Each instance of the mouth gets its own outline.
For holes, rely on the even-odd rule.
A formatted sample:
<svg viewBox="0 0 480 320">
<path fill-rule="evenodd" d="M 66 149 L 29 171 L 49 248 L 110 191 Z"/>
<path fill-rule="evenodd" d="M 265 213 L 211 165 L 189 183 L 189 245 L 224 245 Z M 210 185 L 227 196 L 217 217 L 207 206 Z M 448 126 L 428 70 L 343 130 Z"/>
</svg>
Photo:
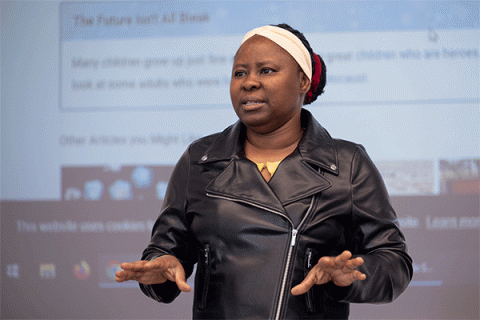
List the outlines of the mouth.
<svg viewBox="0 0 480 320">
<path fill-rule="evenodd" d="M 242 101 L 242 105 L 243 105 L 245 109 L 250 110 L 254 110 L 259 108 L 265 104 L 265 102 L 260 100 L 254 99 L 246 99 Z"/>
</svg>

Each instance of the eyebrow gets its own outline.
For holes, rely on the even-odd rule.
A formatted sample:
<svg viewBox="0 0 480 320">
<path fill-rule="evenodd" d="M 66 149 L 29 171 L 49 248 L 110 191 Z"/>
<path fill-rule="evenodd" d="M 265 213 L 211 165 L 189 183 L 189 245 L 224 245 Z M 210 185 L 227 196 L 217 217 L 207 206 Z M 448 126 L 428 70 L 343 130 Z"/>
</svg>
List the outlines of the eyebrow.
<svg viewBox="0 0 480 320">
<path fill-rule="evenodd" d="M 267 64 L 272 64 L 276 66 L 279 63 L 276 63 L 272 60 L 262 60 L 264 61 L 260 61 L 255 64 L 258 67 L 263 66 Z M 248 67 L 248 64 L 244 63 L 237 63 L 239 64 L 234 64 L 233 67 L 241 67 L 245 68 Z"/>
</svg>

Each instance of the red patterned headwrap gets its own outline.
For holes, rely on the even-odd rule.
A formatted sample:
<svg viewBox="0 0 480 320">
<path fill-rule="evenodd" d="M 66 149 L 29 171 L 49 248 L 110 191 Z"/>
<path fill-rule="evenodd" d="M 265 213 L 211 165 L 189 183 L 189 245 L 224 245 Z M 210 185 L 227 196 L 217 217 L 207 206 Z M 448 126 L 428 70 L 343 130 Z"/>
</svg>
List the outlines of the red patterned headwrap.
<svg viewBox="0 0 480 320">
<path fill-rule="evenodd" d="M 317 89 L 320 82 L 322 68 L 319 56 L 313 52 L 313 56 L 315 61 L 315 71 L 312 77 L 311 82 L 310 90 L 306 93 L 307 97 L 306 100 L 307 102 L 311 102 L 311 101 L 313 94 Z"/>
</svg>

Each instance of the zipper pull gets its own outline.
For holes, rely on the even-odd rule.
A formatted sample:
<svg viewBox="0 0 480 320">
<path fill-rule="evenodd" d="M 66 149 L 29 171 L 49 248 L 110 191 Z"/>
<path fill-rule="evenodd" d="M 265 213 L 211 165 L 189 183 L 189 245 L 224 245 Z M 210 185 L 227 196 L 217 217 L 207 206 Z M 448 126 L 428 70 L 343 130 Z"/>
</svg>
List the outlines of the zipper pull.
<svg viewBox="0 0 480 320">
<path fill-rule="evenodd" d="M 296 239 L 298 231 L 297 229 L 293 229 L 292 231 L 292 235 L 291 244 L 292 247 L 295 246 L 296 242 Z"/>
<path fill-rule="evenodd" d="M 204 261 L 205 265 L 208 265 L 209 263 L 209 245 L 207 245 L 204 249 Z"/>
<path fill-rule="evenodd" d="M 308 252 L 307 257 L 307 268 L 310 269 L 312 268 L 312 253 L 311 248 Z"/>
</svg>

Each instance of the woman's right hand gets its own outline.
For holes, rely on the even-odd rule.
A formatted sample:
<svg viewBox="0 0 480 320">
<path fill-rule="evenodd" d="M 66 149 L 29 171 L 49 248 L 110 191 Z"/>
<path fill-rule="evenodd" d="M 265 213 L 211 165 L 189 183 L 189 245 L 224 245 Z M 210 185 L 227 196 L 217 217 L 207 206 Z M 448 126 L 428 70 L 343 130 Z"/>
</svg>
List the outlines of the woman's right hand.
<svg viewBox="0 0 480 320">
<path fill-rule="evenodd" d="M 123 263 L 119 266 L 124 270 L 116 271 L 116 282 L 122 282 L 130 280 L 134 280 L 147 285 L 164 283 L 168 280 L 175 282 L 180 290 L 186 292 L 191 291 L 191 287 L 186 283 L 185 271 L 178 259 L 170 255 L 165 255 L 150 261 L 142 260 L 130 263 Z"/>
</svg>

